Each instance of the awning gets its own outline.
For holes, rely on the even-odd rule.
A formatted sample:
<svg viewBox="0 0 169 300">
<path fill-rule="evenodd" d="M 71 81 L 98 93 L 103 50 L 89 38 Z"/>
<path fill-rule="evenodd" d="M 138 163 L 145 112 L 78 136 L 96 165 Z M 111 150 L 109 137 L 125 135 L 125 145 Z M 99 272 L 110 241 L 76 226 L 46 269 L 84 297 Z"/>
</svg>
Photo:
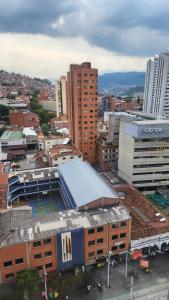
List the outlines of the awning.
<svg viewBox="0 0 169 300">
<path fill-rule="evenodd" d="M 138 250 L 133 251 L 131 255 L 134 261 L 135 260 L 136 260 L 142 257 L 142 250 L 138 249 Z"/>
</svg>

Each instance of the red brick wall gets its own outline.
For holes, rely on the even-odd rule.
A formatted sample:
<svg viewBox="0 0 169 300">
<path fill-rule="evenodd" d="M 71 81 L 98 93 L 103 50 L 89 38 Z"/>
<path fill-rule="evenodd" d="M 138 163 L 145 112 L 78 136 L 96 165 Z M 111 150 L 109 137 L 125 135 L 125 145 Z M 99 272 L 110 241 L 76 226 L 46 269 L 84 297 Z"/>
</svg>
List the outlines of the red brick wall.
<svg viewBox="0 0 169 300">
<path fill-rule="evenodd" d="M 70 71 L 67 76 L 68 106 L 68 116 L 70 127 L 70 133 L 73 145 L 83 153 L 85 159 L 94 164 L 96 160 L 96 135 L 97 113 L 97 100 L 98 70 L 91 68 L 91 63 L 85 63 L 81 65 L 70 65 Z"/>
<path fill-rule="evenodd" d="M 109 251 L 112 251 L 112 246 L 116 246 L 114 245 L 119 242 L 124 242 L 125 246 L 125 248 L 121 249 L 118 247 L 118 249 L 111 254 L 115 254 L 113 255 L 119 254 L 128 250 L 130 241 L 130 220 L 128 220 L 125 227 L 120 227 L 121 222 L 118 222 L 118 228 L 116 229 L 112 229 L 112 224 L 107 224 L 103 226 L 103 231 L 101 232 L 97 232 L 97 226 L 95 229 L 95 233 L 91 234 L 88 233 L 88 229 L 85 229 L 84 236 L 84 243 L 85 247 L 84 251 L 85 257 L 85 263 L 87 264 L 96 259 L 96 257 L 100 257 L 97 254 L 97 250 L 102 249 L 103 249 L 103 254 L 99 255 L 102 256 L 106 256 L 108 251 L 108 235 L 109 237 Z M 103 243 L 98 245 L 97 240 L 101 238 L 103 238 Z M 120 238 L 120 233 L 126 233 L 126 237 L 124 238 Z M 90 246 L 89 247 L 88 242 L 94 240 L 95 244 Z M 116 240 L 112 240 L 112 235 L 118 235 L 118 237 Z M 89 252 L 94 252 L 94 256 L 89 257 Z M 107 229 L 109 232 L 109 234 L 107 234 Z"/>
<path fill-rule="evenodd" d="M 27 127 L 33 127 L 38 128 L 40 125 L 38 116 L 34 113 L 31 112 L 25 113 L 17 111 L 11 111 L 9 117 L 10 121 L 10 125 L 12 126 Z"/>
<path fill-rule="evenodd" d="M 28 268 L 33 269 L 39 266 L 44 266 L 49 263 L 52 263 L 52 267 L 46 268 L 46 272 L 55 270 L 57 266 L 56 256 L 56 237 L 54 236 L 52 237 L 51 238 L 51 243 L 47 244 L 44 244 L 44 240 L 41 240 L 41 246 L 39 247 L 33 247 L 33 242 L 28 242 L 26 247 L 26 243 L 17 244 L 15 245 L 2 248 L 0 248 L 0 279 L 2 282 L 6 282 L 6 275 L 11 273 L 16 277 L 18 271 L 26 270 Z M 23 263 L 17 265 L 14 260 L 19 258 L 23 258 Z M 8 267 L 4 267 L 4 262 L 6 262 L 7 261 L 12 261 L 12 266 Z M 52 251 L 52 255 L 47 257 L 45 257 L 44 253 L 48 251 Z M 42 254 L 42 258 L 36 259 L 34 257 L 35 254 Z"/>
</svg>

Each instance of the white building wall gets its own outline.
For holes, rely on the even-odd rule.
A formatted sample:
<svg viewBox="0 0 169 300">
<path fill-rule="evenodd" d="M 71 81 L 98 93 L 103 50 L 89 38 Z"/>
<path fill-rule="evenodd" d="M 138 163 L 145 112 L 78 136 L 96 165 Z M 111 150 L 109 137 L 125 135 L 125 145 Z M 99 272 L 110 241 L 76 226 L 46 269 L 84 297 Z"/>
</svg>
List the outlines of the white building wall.
<svg viewBox="0 0 169 300">
<path fill-rule="evenodd" d="M 148 60 L 147 65 L 146 76 L 145 81 L 144 102 L 143 108 L 144 112 L 151 113 L 157 115 L 162 115 L 169 116 L 169 52 L 167 52 L 154 57 L 154 59 L 152 59 Z"/>
<path fill-rule="evenodd" d="M 132 183 L 133 162 L 134 143 L 134 139 L 124 133 L 124 124 L 125 124 L 122 120 L 120 123 L 119 143 L 119 147 L 118 166 L 118 175 L 123 179 L 130 184 Z"/>
<path fill-rule="evenodd" d="M 62 113 L 63 115 L 67 115 L 67 100 L 66 85 L 66 77 L 64 76 L 62 76 L 60 80 L 61 86 L 61 93 L 62 109 Z"/>
<path fill-rule="evenodd" d="M 73 155 L 69 154 L 71 155 L 67 155 L 60 157 L 56 158 L 58 159 L 53 159 L 53 157 L 50 161 L 50 166 L 56 166 L 56 165 L 58 166 L 65 163 L 70 162 L 68 161 L 75 159 L 73 160 L 77 159 L 75 160 L 81 160 L 81 161 L 83 160 L 83 156 L 81 155 L 80 157 L 76 155 Z"/>
</svg>

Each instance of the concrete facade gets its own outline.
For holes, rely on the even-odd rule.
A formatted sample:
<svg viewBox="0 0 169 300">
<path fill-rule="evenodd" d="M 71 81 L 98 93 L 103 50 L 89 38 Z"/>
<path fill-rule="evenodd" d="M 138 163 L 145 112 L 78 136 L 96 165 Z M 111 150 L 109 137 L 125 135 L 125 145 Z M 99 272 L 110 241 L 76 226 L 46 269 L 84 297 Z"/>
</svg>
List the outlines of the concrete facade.
<svg viewBox="0 0 169 300">
<path fill-rule="evenodd" d="M 119 148 L 118 171 L 118 175 L 130 184 L 132 184 L 139 188 L 150 190 L 157 189 L 158 187 L 167 186 L 169 185 L 169 173 L 168 169 L 169 165 L 169 144 L 168 140 L 169 132 L 168 128 L 169 126 L 169 121 L 161 120 L 156 120 L 152 121 L 139 121 L 129 122 L 121 121 L 120 127 Z"/>
</svg>

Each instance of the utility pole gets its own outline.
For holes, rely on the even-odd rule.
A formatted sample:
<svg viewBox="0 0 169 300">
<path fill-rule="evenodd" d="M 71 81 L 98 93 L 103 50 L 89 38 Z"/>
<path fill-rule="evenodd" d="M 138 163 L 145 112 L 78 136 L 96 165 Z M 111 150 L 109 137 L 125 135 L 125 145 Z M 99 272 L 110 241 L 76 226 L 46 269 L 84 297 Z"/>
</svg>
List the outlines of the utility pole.
<svg viewBox="0 0 169 300">
<path fill-rule="evenodd" d="M 128 275 L 128 250 L 126 253 L 126 263 L 125 274 L 126 279 Z"/>
<path fill-rule="evenodd" d="M 108 266 L 107 273 L 107 287 L 110 288 L 110 258 L 109 243 L 109 223 L 107 223 L 107 262 Z"/>
<path fill-rule="evenodd" d="M 45 294 L 46 300 L 48 300 L 48 296 L 47 285 L 47 273 L 45 267 L 45 265 L 43 269 L 44 273 L 44 278 L 45 290 Z"/>
<path fill-rule="evenodd" d="M 131 287 L 130 300 L 133 300 L 133 277 L 131 277 Z"/>
<path fill-rule="evenodd" d="M 108 267 L 108 269 L 107 272 L 108 270 L 107 275 L 107 287 L 110 288 L 110 256 L 108 251 L 107 261 Z"/>
</svg>

